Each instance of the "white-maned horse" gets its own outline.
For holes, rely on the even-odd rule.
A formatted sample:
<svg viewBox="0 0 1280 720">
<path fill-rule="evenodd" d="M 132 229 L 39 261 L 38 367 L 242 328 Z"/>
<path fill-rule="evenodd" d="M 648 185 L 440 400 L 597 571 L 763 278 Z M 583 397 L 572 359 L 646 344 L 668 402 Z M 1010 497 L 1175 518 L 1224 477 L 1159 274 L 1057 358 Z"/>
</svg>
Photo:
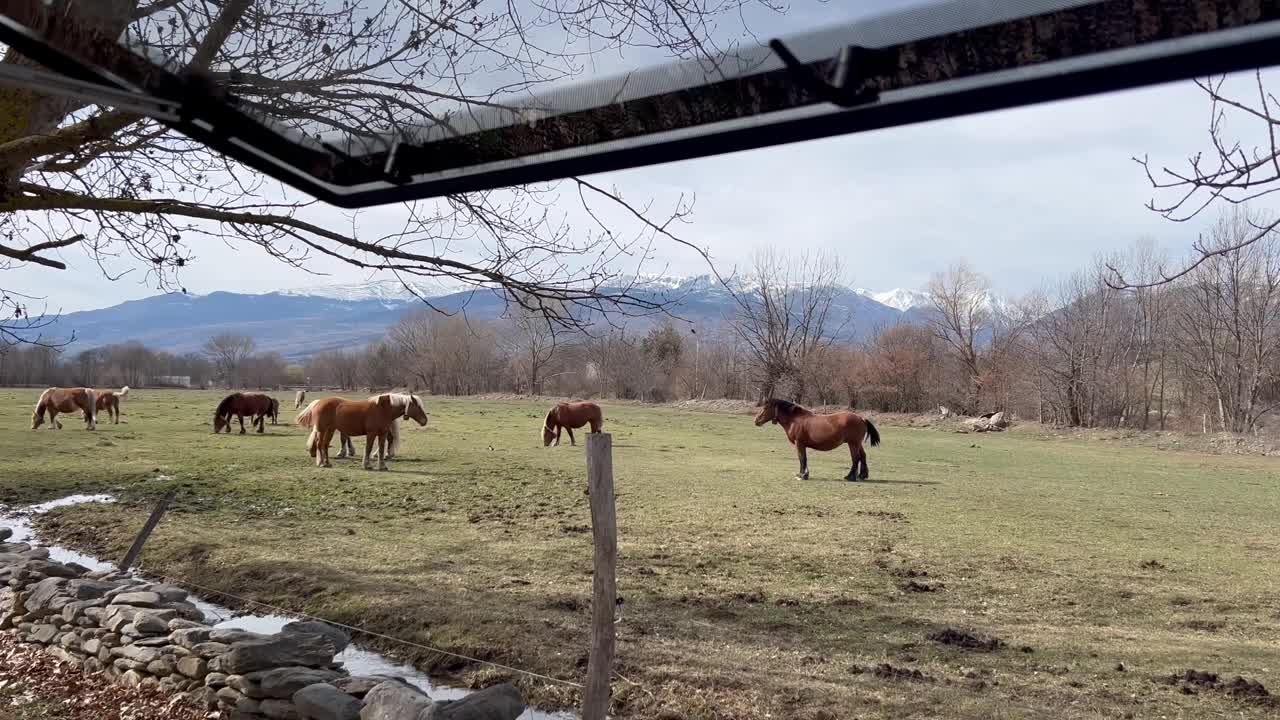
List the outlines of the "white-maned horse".
<svg viewBox="0 0 1280 720">
<path fill-rule="evenodd" d="M 408 416 L 406 412 L 413 403 L 423 409 L 423 416 L 426 417 L 425 406 L 417 395 L 401 393 L 385 393 L 371 396 L 367 399 L 374 402 L 383 395 L 387 395 L 390 399 L 393 409 L 399 411 L 397 418 L 391 425 L 387 458 L 392 460 L 398 455 L 400 447 L 400 439 L 399 418 Z M 349 434 L 340 434 L 340 452 L 335 458 L 339 459 L 357 455 Z M 299 416 L 306 415 L 319 400 L 314 400 Z M 424 421 L 421 425 L 426 426 Z"/>
</svg>

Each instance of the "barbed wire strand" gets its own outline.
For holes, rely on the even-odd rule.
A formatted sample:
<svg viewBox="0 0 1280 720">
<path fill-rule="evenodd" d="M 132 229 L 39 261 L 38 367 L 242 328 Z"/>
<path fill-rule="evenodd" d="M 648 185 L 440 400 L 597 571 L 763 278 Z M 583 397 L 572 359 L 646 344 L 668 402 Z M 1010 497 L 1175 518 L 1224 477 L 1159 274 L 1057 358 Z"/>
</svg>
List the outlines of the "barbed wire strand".
<svg viewBox="0 0 1280 720">
<path fill-rule="evenodd" d="M 453 652 L 336 621 L 319 616 L 289 609 L 197 584 L 183 578 L 157 573 L 152 573 L 142 568 L 141 572 L 173 584 L 183 585 L 206 593 L 210 593 L 232 599 L 251 606 L 259 606 L 286 616 L 293 616 L 321 622 L 351 631 L 431 652 L 508 671 L 554 683 L 581 689 L 582 684 L 514 667 Z"/>
</svg>

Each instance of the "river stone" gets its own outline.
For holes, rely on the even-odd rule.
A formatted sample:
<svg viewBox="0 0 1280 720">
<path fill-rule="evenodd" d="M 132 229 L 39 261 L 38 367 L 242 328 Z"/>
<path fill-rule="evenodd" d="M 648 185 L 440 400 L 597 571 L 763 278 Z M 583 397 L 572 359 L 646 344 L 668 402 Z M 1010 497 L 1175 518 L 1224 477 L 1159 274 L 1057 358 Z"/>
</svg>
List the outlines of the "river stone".
<svg viewBox="0 0 1280 720">
<path fill-rule="evenodd" d="M 307 634 L 318 635 L 328 638 L 335 648 L 335 654 L 342 652 L 350 644 L 350 637 L 345 631 L 331 624 L 317 621 L 294 621 L 283 626 L 281 632 L 288 634 Z"/>
<path fill-rule="evenodd" d="M 112 663 L 113 666 L 123 671 L 131 670 L 138 671 L 143 671 L 146 667 L 145 663 L 140 662 L 126 658 L 116 658 Z"/>
<path fill-rule="evenodd" d="M 152 648 L 138 647 L 134 645 L 127 645 L 114 648 L 110 652 L 115 656 L 125 658 L 146 664 L 152 662 L 160 657 L 160 650 Z"/>
<path fill-rule="evenodd" d="M 129 687 L 137 687 L 141 686 L 144 677 L 138 672 L 134 670 L 126 670 L 121 677 L 121 680 L 123 684 Z"/>
<path fill-rule="evenodd" d="M 38 582 L 31 588 L 30 593 L 25 600 L 24 605 L 28 615 L 34 615 L 37 619 L 55 613 L 50 607 L 51 602 L 66 588 L 67 580 L 60 578 L 47 578 Z"/>
<path fill-rule="evenodd" d="M 432 720 L 515 720 L 525 709 L 522 697 L 517 689 L 509 683 L 502 683 L 478 691 L 458 700 L 436 703 L 433 711 L 430 716 Z"/>
<path fill-rule="evenodd" d="M 234 709 L 239 712 L 249 714 L 260 714 L 260 702 L 256 699 L 245 697 L 241 697 L 235 702 Z"/>
<path fill-rule="evenodd" d="M 234 706 L 243 696 L 240 692 L 230 687 L 223 687 L 217 691 L 216 695 L 219 703 L 229 706 Z"/>
<path fill-rule="evenodd" d="M 405 683 L 394 680 L 389 680 L 381 683 L 368 692 L 364 699 L 364 704 L 359 717 L 363 720 L 402 720 L 406 718 L 416 718 L 433 705 L 430 697 L 416 688 Z"/>
<path fill-rule="evenodd" d="M 45 644 L 52 642 L 58 634 L 58 627 L 48 624 L 41 624 L 33 626 L 30 639 L 35 642 Z"/>
<path fill-rule="evenodd" d="M 282 667 L 269 670 L 254 672 L 247 675 L 246 679 L 260 687 L 264 696 L 271 698 L 291 698 L 295 692 L 306 686 L 319 683 L 327 683 L 342 676 L 336 671 L 303 667 Z"/>
<path fill-rule="evenodd" d="M 256 680 L 249 678 L 244 675 L 232 674 L 227 676 L 225 683 L 229 687 L 234 689 L 243 695 L 255 698 L 263 698 L 265 696 Z"/>
<path fill-rule="evenodd" d="M 178 672 L 187 677 L 192 678 L 204 678 L 208 673 L 208 665 L 206 660 L 197 656 L 189 656 L 178 659 L 177 666 Z"/>
<path fill-rule="evenodd" d="M 82 661 L 80 658 L 62 647 L 53 646 L 45 649 L 45 653 L 55 658 L 64 663 L 70 664 L 74 666 L 79 667 Z"/>
<path fill-rule="evenodd" d="M 83 661 L 82 668 L 85 674 L 92 674 L 100 672 L 103 670 L 103 663 L 95 657 L 88 657 Z"/>
<path fill-rule="evenodd" d="M 213 688 L 203 687 L 193 691 L 190 696 L 198 707 L 204 708 L 208 710 L 216 710 L 218 706 L 218 698 L 216 692 Z"/>
<path fill-rule="evenodd" d="M 131 591 L 118 594 L 113 597 L 110 602 L 113 605 L 130 605 L 138 607 L 157 607 L 162 601 L 158 594 L 151 592 L 135 592 Z"/>
<path fill-rule="evenodd" d="M 368 692 L 381 683 L 394 678 L 382 676 L 346 676 L 335 679 L 331 683 L 334 687 L 346 694 L 362 699 Z"/>
<path fill-rule="evenodd" d="M 292 697 L 292 701 L 302 716 L 311 720 L 359 720 L 362 704 L 358 699 L 327 683 L 317 683 L 299 689 Z"/>
<path fill-rule="evenodd" d="M 172 637 L 174 644 L 186 648 L 191 649 L 202 643 L 210 642 L 211 629 L 204 627 L 191 627 L 189 628 L 175 629 L 172 633 Z M 172 629 L 172 620 L 170 626 Z"/>
<path fill-rule="evenodd" d="M 109 591 L 118 587 L 117 583 L 107 582 L 89 579 L 77 579 L 67 582 L 67 594 L 78 600 L 91 600 L 102 599 Z"/>
<path fill-rule="evenodd" d="M 111 648 L 104 644 L 99 650 L 97 654 L 98 659 L 104 663 L 111 663 L 114 656 L 111 651 Z"/>
<path fill-rule="evenodd" d="M 13 532 L 12 528 L 6 527 L 0 527 L 0 541 L 6 541 L 13 536 Z"/>
<path fill-rule="evenodd" d="M 205 616 L 203 611 L 199 610 L 195 605 L 188 602 L 167 602 L 162 604 L 160 609 L 167 610 L 172 610 L 178 618 L 184 619 L 192 622 L 196 622 L 204 620 Z"/>
<path fill-rule="evenodd" d="M 302 720 L 302 716 L 298 712 L 296 706 L 291 702 L 287 700 L 275 699 L 267 699 L 260 702 L 260 713 L 273 720 Z"/>
<path fill-rule="evenodd" d="M 209 672 L 204 679 L 205 686 L 216 689 L 226 686 L 226 680 L 228 676 L 226 674 L 214 672 Z"/>
<path fill-rule="evenodd" d="M 157 636 L 153 637 L 148 637 L 136 640 L 131 644 L 137 647 L 142 647 L 163 649 L 170 646 L 170 640 L 168 636 Z"/>
<path fill-rule="evenodd" d="M 175 669 L 173 661 L 162 656 L 146 665 L 146 670 L 151 674 L 158 677 L 166 677 L 173 674 Z"/>
<path fill-rule="evenodd" d="M 236 642 L 251 640 L 258 640 L 270 638 L 271 636 L 239 629 L 229 628 L 224 628 L 220 629 L 212 629 L 210 633 L 210 641 L 229 645 Z"/>
<path fill-rule="evenodd" d="M 69 602 L 62 608 L 62 618 L 68 622 L 75 622 L 84 615 L 84 611 L 91 607 L 98 607 L 104 601 L 100 600 L 80 600 Z"/>
<path fill-rule="evenodd" d="M 177 618 L 169 621 L 169 628 L 174 631 L 181 630 L 196 629 L 201 628 L 208 629 L 206 625 L 200 621 Z"/>
<path fill-rule="evenodd" d="M 139 611 L 136 615 L 133 621 L 133 625 L 140 634 L 149 635 L 158 635 L 163 634 L 167 635 L 169 632 L 167 621 L 172 618 L 161 619 L 161 618 L 147 613 L 143 611 Z"/>
<path fill-rule="evenodd" d="M 219 642 L 206 642 L 202 643 L 198 643 L 190 648 L 195 654 L 206 659 L 211 659 L 222 655 L 230 649 L 229 645 Z"/>
<path fill-rule="evenodd" d="M 62 635 L 58 644 L 64 648 L 71 649 L 79 649 L 81 644 L 78 635 L 69 632 Z"/>
<path fill-rule="evenodd" d="M 171 584 L 151 584 L 146 583 L 135 586 L 132 591 L 136 592 L 146 592 L 153 593 L 158 596 L 161 602 L 173 602 L 186 600 L 188 596 L 188 592 L 182 588 Z"/>
<path fill-rule="evenodd" d="M 102 646 L 101 644 L 101 640 L 97 638 L 91 638 L 82 642 L 82 648 L 85 653 L 96 656 Z"/>
<path fill-rule="evenodd" d="M 28 560 L 24 567 L 27 571 L 34 573 L 41 574 L 48 577 L 71 578 L 76 578 L 81 575 L 78 571 L 61 563 L 39 558 Z"/>
<path fill-rule="evenodd" d="M 240 674 L 284 666 L 322 666 L 332 662 L 335 653 L 332 643 L 326 638 L 315 635 L 277 635 L 264 639 L 243 641 L 232 644 L 231 649 L 219 658 L 221 671 Z"/>
</svg>

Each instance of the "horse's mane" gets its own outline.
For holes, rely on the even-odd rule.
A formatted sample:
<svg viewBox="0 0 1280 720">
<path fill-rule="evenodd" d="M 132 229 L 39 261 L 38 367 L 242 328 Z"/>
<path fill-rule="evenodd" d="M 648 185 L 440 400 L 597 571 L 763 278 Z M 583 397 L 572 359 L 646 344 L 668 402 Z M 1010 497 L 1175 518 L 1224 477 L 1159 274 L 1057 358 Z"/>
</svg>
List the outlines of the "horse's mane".
<svg viewBox="0 0 1280 720">
<path fill-rule="evenodd" d="M 803 414 L 811 412 L 805 408 L 788 400 L 775 398 L 769 398 L 766 402 L 772 405 L 776 414 Z"/>
<path fill-rule="evenodd" d="M 222 417 L 230 412 L 230 406 L 233 401 L 240 393 L 232 393 L 224 398 L 217 407 L 215 411 L 215 417 Z"/>
<path fill-rule="evenodd" d="M 544 428 L 550 428 L 553 417 L 558 413 L 559 404 L 558 404 L 550 409 L 545 417 L 544 422 Z"/>
</svg>

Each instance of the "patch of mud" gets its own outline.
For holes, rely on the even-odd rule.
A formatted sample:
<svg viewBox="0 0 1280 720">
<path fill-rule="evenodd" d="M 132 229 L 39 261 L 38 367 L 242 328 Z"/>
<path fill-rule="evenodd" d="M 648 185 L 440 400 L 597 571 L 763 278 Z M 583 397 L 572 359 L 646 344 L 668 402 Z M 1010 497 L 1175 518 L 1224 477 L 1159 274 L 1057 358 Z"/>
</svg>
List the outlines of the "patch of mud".
<svg viewBox="0 0 1280 720">
<path fill-rule="evenodd" d="M 918 569 L 910 567 L 899 567 L 890 570 L 890 574 L 896 577 L 907 579 L 912 579 L 929 577 L 928 571 Z"/>
<path fill-rule="evenodd" d="M 870 668 L 855 664 L 848 669 L 851 674 L 870 674 L 880 679 L 892 681 L 923 682 L 935 682 L 933 678 L 916 669 L 900 668 L 887 663 L 882 663 Z"/>
<path fill-rule="evenodd" d="M 1189 669 L 1181 673 L 1176 673 L 1164 679 L 1166 684 L 1178 687 L 1182 693 L 1192 695 L 1205 691 L 1221 693 L 1242 701 L 1270 706 L 1280 706 L 1280 698 L 1273 697 L 1261 682 L 1238 676 L 1227 682 L 1222 682 L 1217 674 L 1212 672 Z"/>
<path fill-rule="evenodd" d="M 575 534 L 590 533 L 592 528 L 588 525 L 574 525 L 564 524 L 566 525 L 561 525 L 559 529 L 561 533 L 568 534 Z"/>
<path fill-rule="evenodd" d="M 901 591 L 905 593 L 931 593 L 940 591 L 945 589 L 945 585 L 938 583 L 930 584 L 912 580 L 900 586 Z"/>
<path fill-rule="evenodd" d="M 1142 569 L 1166 571 L 1170 569 L 1160 561 L 1153 559 L 1149 559 L 1140 563 L 1139 566 Z"/>
<path fill-rule="evenodd" d="M 907 517 L 904 513 L 893 511 L 860 511 L 855 511 L 855 515 L 875 518 L 897 523 L 907 523 Z"/>
<path fill-rule="evenodd" d="M 1004 641 L 994 636 L 985 636 L 966 632 L 950 628 L 946 628 L 927 635 L 927 639 L 941 644 L 979 652 L 994 652 L 1005 646 Z"/>
<path fill-rule="evenodd" d="M 1192 619 L 1182 623 L 1182 626 L 1194 631 L 1214 633 L 1220 631 L 1226 627 L 1227 623 L 1224 621 L 1220 621 L 1200 619 Z"/>
</svg>

